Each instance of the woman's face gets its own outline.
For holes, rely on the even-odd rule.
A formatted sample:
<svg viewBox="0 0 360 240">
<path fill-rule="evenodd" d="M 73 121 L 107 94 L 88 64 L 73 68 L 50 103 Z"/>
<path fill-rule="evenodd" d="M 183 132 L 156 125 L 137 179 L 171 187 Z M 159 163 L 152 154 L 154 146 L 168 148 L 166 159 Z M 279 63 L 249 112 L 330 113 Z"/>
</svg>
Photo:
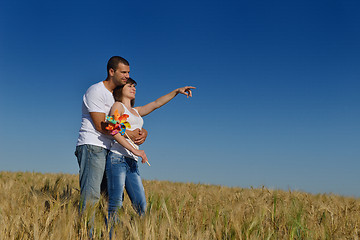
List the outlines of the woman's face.
<svg viewBox="0 0 360 240">
<path fill-rule="evenodd" d="M 123 97 L 129 98 L 130 100 L 135 99 L 136 89 L 134 84 L 126 84 L 123 88 L 122 95 L 123 93 Z"/>
</svg>

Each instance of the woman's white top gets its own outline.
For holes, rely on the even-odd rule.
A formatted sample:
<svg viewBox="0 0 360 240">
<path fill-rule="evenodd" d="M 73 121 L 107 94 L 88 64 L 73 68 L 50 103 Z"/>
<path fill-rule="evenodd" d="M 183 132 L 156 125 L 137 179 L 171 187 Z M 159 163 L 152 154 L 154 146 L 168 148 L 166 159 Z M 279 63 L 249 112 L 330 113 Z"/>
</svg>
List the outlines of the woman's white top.
<svg viewBox="0 0 360 240">
<path fill-rule="evenodd" d="M 133 108 L 136 111 L 137 115 L 135 115 L 128 110 L 123 103 L 121 103 L 124 108 L 124 114 L 130 115 L 129 116 L 127 119 L 127 123 L 128 121 L 131 126 L 132 127 L 126 130 L 129 130 L 142 129 L 143 124 L 143 120 L 141 116 L 139 114 L 137 110 Z M 125 148 L 120 144 L 116 141 L 115 140 L 110 150 L 111 151 L 134 159 L 137 161 L 139 157 L 133 154 L 132 152 Z M 138 149 L 139 148 L 138 145 L 137 145 L 133 143 L 127 137 L 126 139 L 127 141 L 136 148 Z"/>
</svg>

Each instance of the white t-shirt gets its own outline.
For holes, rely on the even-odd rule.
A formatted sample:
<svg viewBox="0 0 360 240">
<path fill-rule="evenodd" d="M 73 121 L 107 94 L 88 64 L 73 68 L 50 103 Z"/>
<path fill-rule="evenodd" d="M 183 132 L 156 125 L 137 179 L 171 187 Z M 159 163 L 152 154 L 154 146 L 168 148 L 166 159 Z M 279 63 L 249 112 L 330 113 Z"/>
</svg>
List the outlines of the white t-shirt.
<svg viewBox="0 0 360 240">
<path fill-rule="evenodd" d="M 77 143 L 77 146 L 87 144 L 99 146 L 110 150 L 114 138 L 110 135 L 106 135 L 101 133 L 95 129 L 94 124 L 90 116 L 90 112 L 98 112 L 102 113 L 109 114 L 111 108 L 115 101 L 111 92 L 104 86 L 103 82 L 99 82 L 89 87 L 83 97 L 82 112 L 82 118 L 81 127 L 79 131 L 79 135 Z"/>
<path fill-rule="evenodd" d="M 124 108 L 124 114 L 130 115 L 129 116 L 127 119 L 127 121 L 131 126 L 128 130 L 142 129 L 143 124 L 143 120 L 136 109 L 134 109 L 137 113 L 137 115 L 132 114 L 125 106 L 125 105 L 121 103 Z M 111 151 L 134 159 L 137 161 L 139 157 L 135 155 L 116 141 L 115 140 L 110 150 Z M 139 148 L 138 145 L 134 144 L 128 139 L 126 138 L 127 141 L 136 148 L 138 149 Z"/>
</svg>

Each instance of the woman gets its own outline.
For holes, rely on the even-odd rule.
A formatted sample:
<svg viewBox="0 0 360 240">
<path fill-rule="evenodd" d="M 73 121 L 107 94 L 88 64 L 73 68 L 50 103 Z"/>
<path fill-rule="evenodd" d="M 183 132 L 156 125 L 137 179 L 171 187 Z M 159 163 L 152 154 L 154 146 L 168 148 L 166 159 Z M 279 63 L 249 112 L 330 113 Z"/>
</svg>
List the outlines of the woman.
<svg viewBox="0 0 360 240">
<path fill-rule="evenodd" d="M 111 148 L 106 161 L 106 173 L 108 186 L 109 198 L 108 213 L 110 221 L 118 219 L 116 212 L 122 207 L 124 186 L 136 212 L 141 216 L 145 214 L 146 208 L 146 203 L 145 192 L 142 183 L 137 163 L 140 156 L 143 164 L 148 161 L 144 151 L 138 149 L 138 146 L 133 143 L 128 139 L 117 133 L 114 137 L 116 140 Z M 145 116 L 168 102 L 172 99 L 179 93 L 186 95 L 188 97 L 192 97 L 192 93 L 191 89 L 195 89 L 195 87 L 188 86 L 176 89 L 169 93 L 148 104 L 134 108 L 134 104 L 136 89 L 136 83 L 133 79 L 129 78 L 125 85 L 115 88 L 113 92 L 115 102 L 110 111 L 110 115 L 114 114 L 116 110 L 121 114 L 125 114 L 129 115 L 127 120 L 131 126 L 130 130 L 141 129 L 143 124 L 142 116 Z"/>
</svg>

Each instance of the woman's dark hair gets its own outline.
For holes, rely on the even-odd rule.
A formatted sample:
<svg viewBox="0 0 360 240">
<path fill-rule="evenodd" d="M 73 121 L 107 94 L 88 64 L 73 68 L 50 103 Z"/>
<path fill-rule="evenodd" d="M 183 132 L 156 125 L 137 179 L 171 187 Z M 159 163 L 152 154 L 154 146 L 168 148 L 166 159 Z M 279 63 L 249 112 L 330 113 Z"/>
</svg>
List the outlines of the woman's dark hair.
<svg viewBox="0 0 360 240">
<path fill-rule="evenodd" d="M 136 81 L 131 78 L 128 78 L 127 83 L 121 86 L 117 86 L 113 91 L 113 96 L 115 100 L 116 101 L 121 102 L 122 98 L 122 93 L 123 87 L 127 84 L 133 84 L 135 86 L 137 85 Z M 131 106 L 134 107 L 135 101 L 135 99 L 132 99 L 131 102 Z"/>
</svg>

